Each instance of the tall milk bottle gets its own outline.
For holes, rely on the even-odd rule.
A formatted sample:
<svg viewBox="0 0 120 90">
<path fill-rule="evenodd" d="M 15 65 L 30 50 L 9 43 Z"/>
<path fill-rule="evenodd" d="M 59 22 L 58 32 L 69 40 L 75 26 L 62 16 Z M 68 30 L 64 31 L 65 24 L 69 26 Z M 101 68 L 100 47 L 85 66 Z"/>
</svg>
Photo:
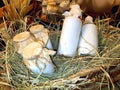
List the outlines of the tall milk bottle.
<svg viewBox="0 0 120 90">
<path fill-rule="evenodd" d="M 61 35 L 58 48 L 57 54 L 62 55 L 69 57 L 74 57 L 76 53 L 79 41 L 80 34 L 82 25 L 82 21 L 77 17 L 82 17 L 81 13 L 82 11 L 79 6 L 80 5 L 72 5 L 71 8 L 70 12 L 66 12 L 62 15 L 65 15 L 65 19 L 63 23 L 62 32 L 61 30 Z"/>
<path fill-rule="evenodd" d="M 95 56 L 97 54 L 98 46 L 98 40 L 97 27 L 93 22 L 93 18 L 91 16 L 87 16 L 85 19 L 85 21 L 82 27 L 81 35 L 80 38 L 78 51 L 78 55 L 88 55 Z"/>
</svg>

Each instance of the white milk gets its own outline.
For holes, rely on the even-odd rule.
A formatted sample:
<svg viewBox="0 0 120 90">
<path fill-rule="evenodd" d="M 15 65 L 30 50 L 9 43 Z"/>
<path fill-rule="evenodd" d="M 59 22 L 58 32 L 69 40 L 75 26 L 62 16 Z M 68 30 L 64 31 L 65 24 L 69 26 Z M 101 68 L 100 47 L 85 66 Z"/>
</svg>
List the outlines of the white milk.
<svg viewBox="0 0 120 90">
<path fill-rule="evenodd" d="M 57 53 L 61 55 L 72 57 L 74 57 L 76 53 L 77 48 L 79 40 L 80 33 L 81 29 L 82 23 L 77 17 L 69 17 L 65 18 L 63 25 L 63 26 L 60 39 L 59 43 L 58 52 Z"/>
<path fill-rule="evenodd" d="M 17 48 L 17 52 L 22 55 L 22 51 L 26 46 L 32 42 L 34 42 L 34 38 L 29 34 L 31 33 L 27 31 L 23 31 L 25 32 L 22 32 L 18 34 L 13 37 L 13 41 L 15 42 L 15 47 Z"/>
<path fill-rule="evenodd" d="M 44 42 L 45 47 L 49 49 L 53 49 L 52 43 L 51 42 L 49 38 L 49 34 L 48 36 L 49 30 L 45 28 L 44 27 L 44 26 L 39 24 L 39 25 L 32 26 L 30 29 L 30 32 L 33 33 L 36 39 L 41 40 Z"/>
<path fill-rule="evenodd" d="M 82 11 L 79 6 L 80 5 L 72 5 L 71 8 L 70 12 L 66 12 L 62 15 L 66 16 L 63 24 L 61 35 L 58 48 L 57 54 L 66 56 L 70 57 L 74 57 L 76 53 L 78 45 L 80 34 L 82 23 L 82 22 L 78 17 L 80 16 L 81 18 L 81 13 Z"/>
<path fill-rule="evenodd" d="M 49 74 L 49 75 L 53 74 L 54 70 L 54 66 L 55 68 L 54 64 L 53 64 L 51 59 L 49 55 L 54 55 L 56 52 L 52 50 L 49 50 L 45 48 L 43 48 L 43 44 L 41 40 L 41 43 L 40 41 L 38 42 L 33 42 L 26 46 L 23 50 L 23 54 L 22 57 L 23 55 L 23 60 L 25 64 L 33 73 L 40 74 L 44 73 L 45 74 Z"/>
<path fill-rule="evenodd" d="M 78 54 L 79 55 L 83 54 L 83 55 L 87 54 L 85 55 L 90 55 L 95 56 L 97 53 L 98 45 L 98 41 L 97 26 L 93 23 L 92 18 L 93 17 L 88 16 L 85 21 L 85 23 L 82 27 L 82 29 L 79 43 Z"/>
</svg>

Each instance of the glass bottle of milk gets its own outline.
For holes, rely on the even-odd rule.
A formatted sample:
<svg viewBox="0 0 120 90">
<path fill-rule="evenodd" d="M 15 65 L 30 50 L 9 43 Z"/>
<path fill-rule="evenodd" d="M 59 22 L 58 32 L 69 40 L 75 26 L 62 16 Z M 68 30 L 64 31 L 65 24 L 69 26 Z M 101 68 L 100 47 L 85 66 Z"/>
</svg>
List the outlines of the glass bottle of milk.
<svg viewBox="0 0 120 90">
<path fill-rule="evenodd" d="M 79 46 L 78 51 L 78 55 L 88 55 L 95 56 L 97 54 L 98 44 L 98 40 L 97 27 L 93 22 L 93 18 L 91 16 L 87 16 L 85 19 L 85 21 L 82 27 L 82 29 L 80 37 Z"/>
<path fill-rule="evenodd" d="M 66 56 L 70 57 L 74 57 L 76 53 L 78 45 L 80 34 L 82 25 L 82 21 L 77 17 L 82 17 L 82 13 L 81 15 L 82 9 L 81 11 L 80 6 L 76 4 L 77 5 L 73 5 L 72 4 L 71 9 L 69 12 L 65 12 L 63 15 L 65 16 L 65 21 L 64 19 L 62 30 L 60 39 L 58 49 L 57 54 Z"/>
</svg>

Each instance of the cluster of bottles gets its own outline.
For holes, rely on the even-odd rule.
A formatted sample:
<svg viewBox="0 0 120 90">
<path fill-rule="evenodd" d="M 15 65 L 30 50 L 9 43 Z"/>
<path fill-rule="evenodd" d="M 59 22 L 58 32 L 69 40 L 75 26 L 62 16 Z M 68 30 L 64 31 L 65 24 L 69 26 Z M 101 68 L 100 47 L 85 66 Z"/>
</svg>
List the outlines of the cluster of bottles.
<svg viewBox="0 0 120 90">
<path fill-rule="evenodd" d="M 65 17 L 65 19 L 63 25 L 60 39 L 57 53 L 60 55 L 62 55 L 70 57 L 74 57 L 76 54 L 80 56 L 81 55 L 88 55 L 95 56 L 97 53 L 98 43 L 97 26 L 94 24 L 93 19 L 91 16 L 88 16 L 86 17 L 84 22 L 82 22 L 80 18 L 82 18 L 82 10 L 81 10 L 79 5 L 73 5 L 72 4 L 71 9 L 68 13 L 68 11 L 63 14 Z"/>
<path fill-rule="evenodd" d="M 16 48 L 18 53 L 23 57 L 23 61 L 28 68 L 33 72 L 37 74 L 42 74 L 42 73 L 51 75 L 51 73 L 52 75 L 55 69 L 55 65 L 52 62 L 51 57 L 50 59 L 50 55 L 53 55 L 57 52 L 55 51 L 54 51 L 50 40 L 49 37 L 48 32 L 49 34 L 49 30 L 45 28 L 44 27 L 43 25 L 39 24 L 40 25 L 35 25 L 30 27 L 30 31 L 25 31 L 18 34 L 13 37 L 13 40 L 15 43 Z"/>
<path fill-rule="evenodd" d="M 82 22 L 80 18 L 82 18 L 82 10 L 81 10 L 79 5 L 72 5 L 70 11 L 63 14 L 65 17 L 65 19 L 62 28 L 61 35 L 58 48 L 57 53 L 58 55 L 62 55 L 70 57 L 74 57 L 76 54 L 76 52 L 79 56 L 83 54 L 86 55 L 86 54 L 88 55 L 95 56 L 97 53 L 98 43 L 97 26 L 93 23 L 93 19 L 90 15 L 86 17 L 84 22 Z M 43 25 L 39 24 L 40 25 L 35 25 L 30 27 L 29 31 L 27 31 L 20 33 L 15 36 L 14 35 L 13 41 L 16 42 L 17 51 L 23 58 L 23 60 L 26 66 L 33 72 L 37 74 L 42 74 L 42 73 L 51 75 L 52 73 L 53 75 L 55 65 L 52 62 L 50 55 L 54 55 L 56 52 L 57 51 L 54 51 L 52 46 L 51 41 L 48 34 L 49 32 L 49 30 L 45 28 L 44 27 Z"/>
</svg>

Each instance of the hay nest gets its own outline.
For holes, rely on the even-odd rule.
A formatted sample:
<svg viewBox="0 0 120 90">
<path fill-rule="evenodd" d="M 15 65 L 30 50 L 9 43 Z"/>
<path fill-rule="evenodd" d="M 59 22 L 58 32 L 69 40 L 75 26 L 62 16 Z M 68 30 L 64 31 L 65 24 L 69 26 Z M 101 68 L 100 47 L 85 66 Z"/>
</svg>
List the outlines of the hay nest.
<svg viewBox="0 0 120 90">
<path fill-rule="evenodd" d="M 98 53 L 99 54 L 94 57 L 90 56 L 77 56 L 73 58 L 55 55 L 51 57 L 56 66 L 56 71 L 52 76 L 44 75 L 37 75 L 28 70 L 24 64 L 20 55 L 16 53 L 16 50 L 13 43 L 12 39 L 16 34 L 26 30 L 26 24 L 22 21 L 17 21 L 17 25 L 20 27 L 16 29 L 18 30 L 13 30 L 12 31 L 11 26 L 15 25 L 16 27 L 16 21 L 12 22 L 10 22 L 9 27 L 2 28 L 0 31 L 1 37 L 0 39 L 4 41 L 6 46 L 4 51 L 0 51 L 0 89 L 3 90 L 3 89 L 7 90 L 12 89 L 19 90 L 91 90 L 98 89 L 98 90 L 106 86 L 107 86 L 107 90 L 111 88 L 115 90 L 116 86 L 120 88 L 120 83 L 118 82 L 120 79 L 120 32 L 120 28 L 116 27 L 113 27 L 108 24 L 103 20 L 98 20 L 100 19 L 96 20 L 96 25 L 98 26 L 99 38 L 99 49 Z M 52 42 L 54 49 L 56 50 L 58 46 L 58 43 L 61 31 L 59 30 L 50 30 L 50 38 Z M 49 25 L 45 27 L 50 27 Z M 118 26 L 120 23 L 119 21 Z"/>
</svg>

